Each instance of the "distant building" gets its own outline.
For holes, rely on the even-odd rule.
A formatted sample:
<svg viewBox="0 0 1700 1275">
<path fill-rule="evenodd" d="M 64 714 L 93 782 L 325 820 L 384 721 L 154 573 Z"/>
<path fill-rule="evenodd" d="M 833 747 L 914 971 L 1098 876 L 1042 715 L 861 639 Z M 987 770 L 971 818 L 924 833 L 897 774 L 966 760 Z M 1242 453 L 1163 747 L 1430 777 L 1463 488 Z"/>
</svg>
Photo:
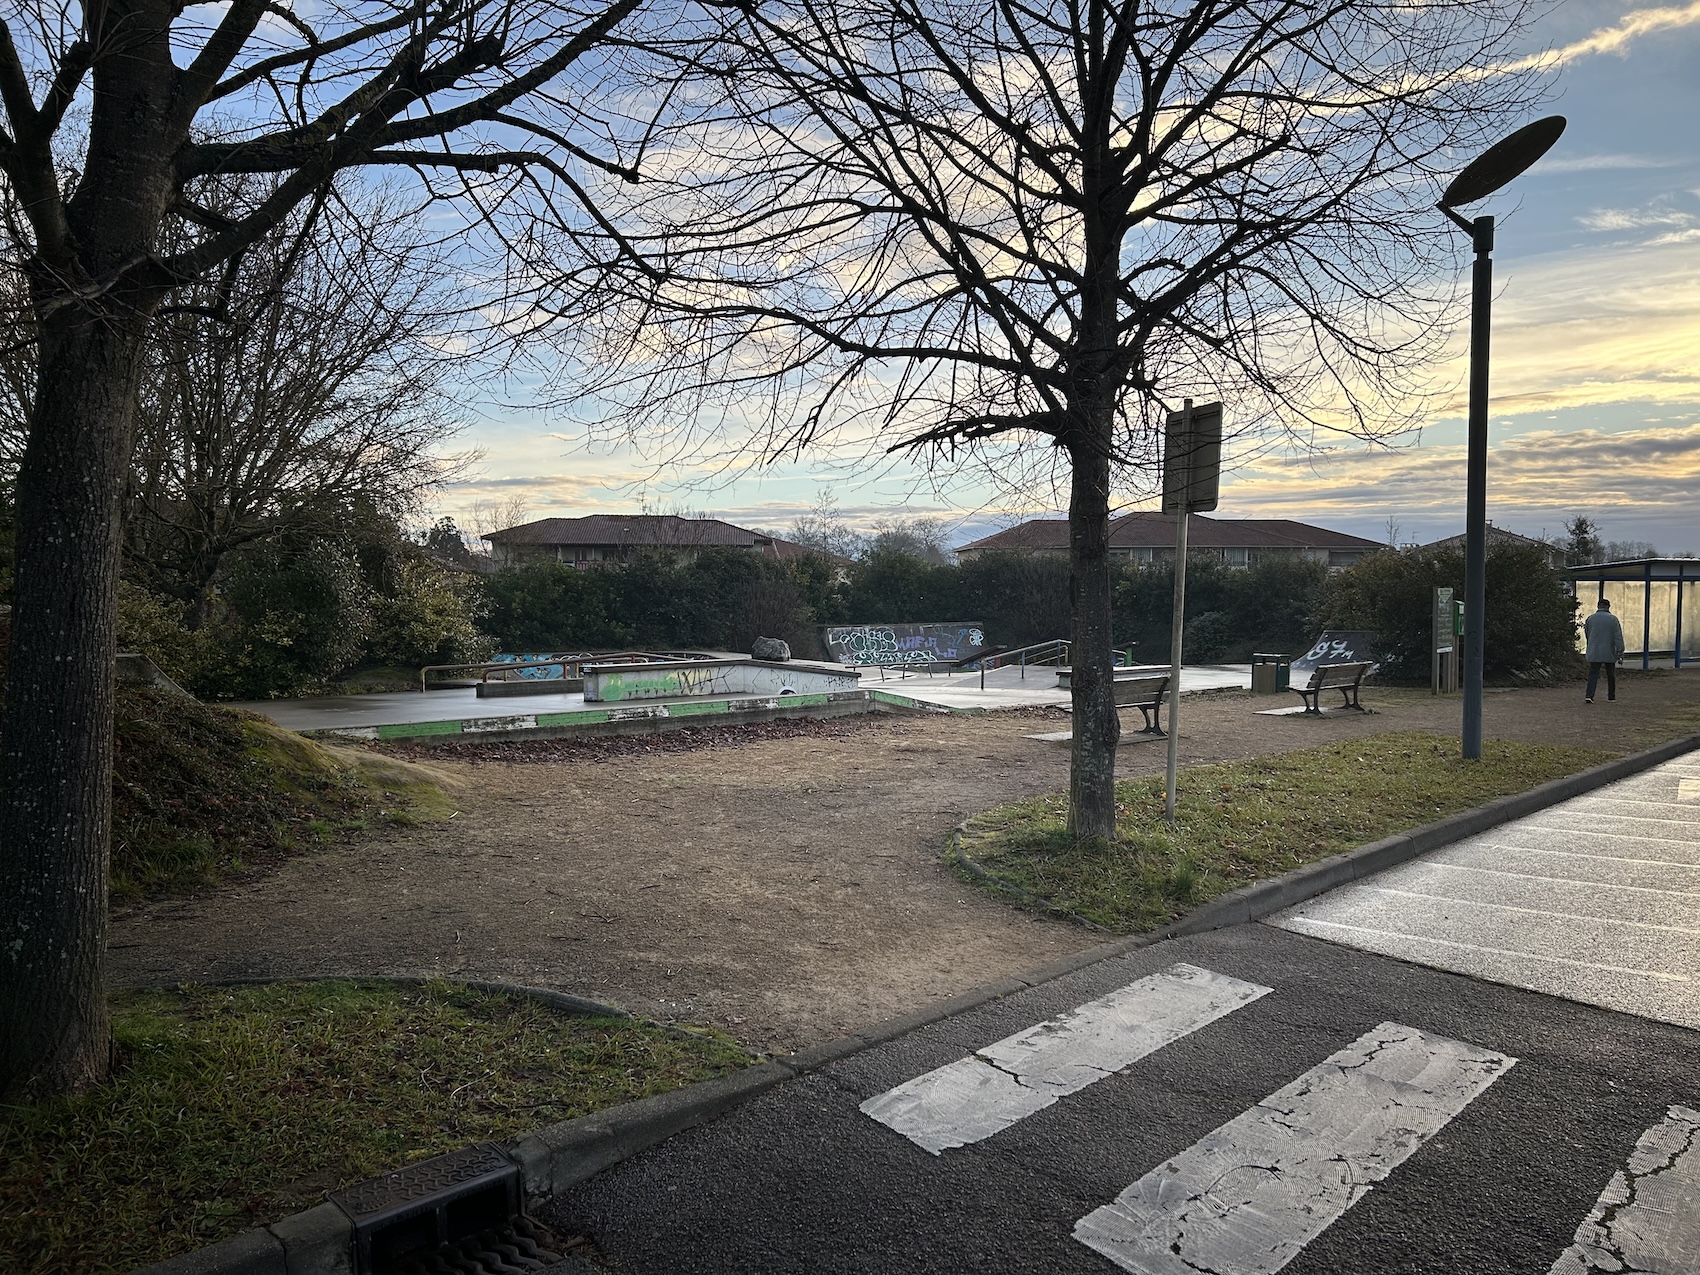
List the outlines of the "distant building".
<svg viewBox="0 0 1700 1275">
<path fill-rule="evenodd" d="M 1538 547 L 1546 553 L 1548 564 L 1555 570 L 1564 570 L 1567 565 L 1566 552 L 1564 548 L 1545 541 L 1523 536 L 1495 526 L 1490 521 L 1486 527 L 1486 541 L 1489 546 L 1496 544 L 1513 544 Z M 1460 534 L 1432 542 L 1420 547 L 1429 549 L 1444 548 L 1455 548 L 1462 552 L 1465 544 L 1465 535 Z"/>
<path fill-rule="evenodd" d="M 626 560 L 641 551 L 658 551 L 689 558 L 709 547 L 743 550 L 778 559 L 790 559 L 812 551 L 804 546 L 768 533 L 735 526 L 715 518 L 686 518 L 670 515 L 593 515 L 575 518 L 547 518 L 483 535 L 497 564 L 505 565 L 542 558 L 566 563 L 582 568 Z"/>
<path fill-rule="evenodd" d="M 1199 553 L 1218 557 L 1230 566 L 1249 567 L 1265 557 L 1295 555 L 1326 563 L 1330 568 L 1345 568 L 1385 546 L 1379 542 L 1290 520 L 1248 519 L 1220 519 L 1194 514 L 1189 527 L 1189 558 Z M 1174 516 L 1156 512 L 1135 512 L 1110 520 L 1110 558 L 1149 563 L 1173 558 L 1176 530 Z M 985 552 L 1012 551 L 1067 555 L 1069 542 L 1067 518 L 1030 520 L 956 549 L 963 561 Z"/>
</svg>

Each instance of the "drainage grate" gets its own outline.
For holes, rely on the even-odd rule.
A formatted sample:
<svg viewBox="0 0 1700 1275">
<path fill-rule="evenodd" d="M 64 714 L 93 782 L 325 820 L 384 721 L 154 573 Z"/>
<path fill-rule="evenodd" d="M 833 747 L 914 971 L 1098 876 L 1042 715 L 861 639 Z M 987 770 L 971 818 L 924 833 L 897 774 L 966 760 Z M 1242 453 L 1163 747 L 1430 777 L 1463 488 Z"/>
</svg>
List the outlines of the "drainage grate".
<svg viewBox="0 0 1700 1275">
<path fill-rule="evenodd" d="M 416 1253 L 378 1267 L 373 1275 L 535 1275 L 579 1270 L 590 1272 L 599 1269 L 589 1261 L 595 1251 L 585 1239 L 564 1242 L 523 1214 L 504 1226 L 464 1237 L 428 1253 Z"/>
<path fill-rule="evenodd" d="M 483 1143 L 416 1164 L 336 1193 L 329 1197 L 353 1222 L 356 1271 L 361 1275 L 373 1275 L 408 1257 L 431 1254 L 470 1237 L 501 1230 L 522 1213 L 519 1168 L 495 1144 Z"/>
</svg>

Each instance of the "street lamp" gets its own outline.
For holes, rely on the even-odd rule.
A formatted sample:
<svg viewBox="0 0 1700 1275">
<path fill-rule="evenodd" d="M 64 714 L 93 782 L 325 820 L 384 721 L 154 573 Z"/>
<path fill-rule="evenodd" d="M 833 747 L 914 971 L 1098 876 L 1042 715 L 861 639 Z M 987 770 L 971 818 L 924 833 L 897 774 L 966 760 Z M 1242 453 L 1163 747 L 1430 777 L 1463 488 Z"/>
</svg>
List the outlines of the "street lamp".
<svg viewBox="0 0 1700 1275">
<path fill-rule="evenodd" d="M 1487 198 L 1530 167 L 1557 141 L 1567 124 L 1563 116 L 1549 116 L 1522 127 L 1485 151 L 1451 181 L 1437 207 L 1470 236 L 1475 254 L 1472 294 L 1466 497 L 1466 532 L 1465 629 L 1462 673 L 1463 705 L 1462 749 L 1465 760 L 1481 758 L 1485 607 L 1486 481 L 1489 393 L 1489 353 L 1494 217 L 1484 215 L 1468 221 L 1455 208 Z"/>
</svg>

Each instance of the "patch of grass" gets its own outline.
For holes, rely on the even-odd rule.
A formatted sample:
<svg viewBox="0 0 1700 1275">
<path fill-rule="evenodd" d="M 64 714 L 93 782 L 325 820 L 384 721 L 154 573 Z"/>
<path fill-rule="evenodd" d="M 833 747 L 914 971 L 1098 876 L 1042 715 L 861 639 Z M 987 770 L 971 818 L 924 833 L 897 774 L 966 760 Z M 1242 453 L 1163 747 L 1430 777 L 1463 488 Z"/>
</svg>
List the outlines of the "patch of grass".
<svg viewBox="0 0 1700 1275">
<path fill-rule="evenodd" d="M 1117 785 L 1118 841 L 1113 844 L 1074 843 L 1066 831 L 1066 794 L 1053 794 L 996 808 L 970 819 L 961 842 L 963 851 L 993 878 L 1120 934 L 1153 930 L 1218 894 L 1609 760 L 1613 754 L 1597 750 L 1488 740 L 1480 763 L 1462 762 L 1457 740 L 1422 732 L 1397 732 L 1268 756 L 1182 770 L 1177 787 L 1177 828 L 1165 824 L 1162 777 L 1125 781 Z"/>
<path fill-rule="evenodd" d="M 204 705 L 153 688 L 125 687 L 118 691 L 115 736 L 111 882 L 114 901 L 198 888 L 337 836 L 366 829 L 375 818 L 391 822 L 446 817 L 453 805 L 446 773 L 356 748 L 327 748 L 252 714 Z"/>
<path fill-rule="evenodd" d="M 124 993 L 113 998 L 114 1024 L 123 1066 L 105 1086 L 72 1100 L 0 1110 L 0 1270 L 19 1275 L 121 1271 L 197 1247 L 321 1202 L 326 1191 L 483 1139 L 504 1140 L 533 1128 L 726 1073 L 752 1060 L 733 1043 L 626 1020 L 571 1018 L 525 998 L 479 992 L 446 982 L 415 987 L 340 981 Z"/>
</svg>

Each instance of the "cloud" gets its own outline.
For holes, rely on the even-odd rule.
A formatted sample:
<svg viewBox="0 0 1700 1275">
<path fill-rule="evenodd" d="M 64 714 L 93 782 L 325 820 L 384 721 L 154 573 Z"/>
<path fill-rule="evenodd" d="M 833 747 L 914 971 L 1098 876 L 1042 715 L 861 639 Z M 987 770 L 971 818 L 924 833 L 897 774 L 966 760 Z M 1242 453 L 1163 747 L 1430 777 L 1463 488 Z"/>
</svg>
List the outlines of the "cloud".
<svg viewBox="0 0 1700 1275">
<path fill-rule="evenodd" d="M 1690 226 L 1697 220 L 1695 216 L 1677 209 L 1655 204 L 1645 209 L 1635 210 L 1596 209 L 1577 218 L 1582 225 L 1591 230 L 1618 231 L 1655 226 Z"/>
<path fill-rule="evenodd" d="M 1700 24 L 1700 0 L 1695 0 L 1686 6 L 1667 6 L 1633 10 L 1625 15 L 1613 26 L 1598 29 L 1582 39 L 1567 45 L 1522 59 L 1504 68 L 1513 71 L 1535 68 L 1555 69 L 1585 56 L 1604 53 L 1626 54 L 1629 44 L 1646 35 Z"/>
<path fill-rule="evenodd" d="M 1629 154 L 1605 154 L 1601 155 L 1543 158 L 1536 172 L 1541 175 L 1610 170 L 1654 169 L 1678 166 L 1682 161 Z"/>
<path fill-rule="evenodd" d="M 1570 431 L 1538 430 L 1494 440 L 1489 463 L 1489 510 L 1497 519 L 1556 525 L 1567 512 L 1607 509 L 1615 516 L 1689 517 L 1700 476 L 1700 423 L 1618 431 L 1583 429 Z M 1244 472 L 1225 485 L 1223 506 L 1237 516 L 1282 516 L 1321 521 L 1395 512 L 1400 516 L 1461 520 L 1466 462 L 1462 443 L 1394 450 L 1366 449 L 1333 455 L 1319 466 L 1271 461 Z"/>
</svg>

